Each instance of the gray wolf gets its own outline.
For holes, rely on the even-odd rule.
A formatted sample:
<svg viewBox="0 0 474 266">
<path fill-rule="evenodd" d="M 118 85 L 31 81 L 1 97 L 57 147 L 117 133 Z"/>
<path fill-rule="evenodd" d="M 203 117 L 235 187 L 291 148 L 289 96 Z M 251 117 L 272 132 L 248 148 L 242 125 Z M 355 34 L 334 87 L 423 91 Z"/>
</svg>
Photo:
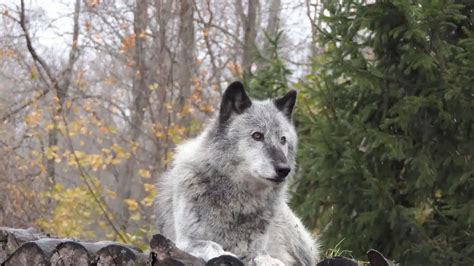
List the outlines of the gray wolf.
<svg viewBox="0 0 474 266">
<path fill-rule="evenodd" d="M 169 171 L 159 179 L 157 186 L 158 195 L 156 199 L 158 226 L 159 232 L 174 241 L 178 247 L 191 254 L 202 258 L 207 261 L 218 256 L 231 255 L 240 259 L 247 265 L 315 265 L 319 254 L 318 247 L 315 241 L 287 204 L 287 193 L 288 181 L 294 174 L 297 143 L 297 135 L 291 118 L 296 99 L 296 91 L 292 90 L 280 98 L 261 101 L 249 99 L 241 82 L 232 82 L 223 94 L 218 114 L 205 128 L 200 135 L 178 147 Z"/>
</svg>

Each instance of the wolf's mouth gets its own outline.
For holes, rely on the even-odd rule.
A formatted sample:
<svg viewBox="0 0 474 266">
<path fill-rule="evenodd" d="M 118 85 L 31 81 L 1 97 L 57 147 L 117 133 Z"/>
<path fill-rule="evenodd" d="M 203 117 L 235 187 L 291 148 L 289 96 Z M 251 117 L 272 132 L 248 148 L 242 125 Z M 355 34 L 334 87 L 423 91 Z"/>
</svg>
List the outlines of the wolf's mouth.
<svg viewBox="0 0 474 266">
<path fill-rule="evenodd" d="M 265 179 L 270 181 L 274 183 L 281 183 L 285 180 L 284 178 L 280 178 L 276 177 L 277 178 L 265 178 Z"/>
</svg>

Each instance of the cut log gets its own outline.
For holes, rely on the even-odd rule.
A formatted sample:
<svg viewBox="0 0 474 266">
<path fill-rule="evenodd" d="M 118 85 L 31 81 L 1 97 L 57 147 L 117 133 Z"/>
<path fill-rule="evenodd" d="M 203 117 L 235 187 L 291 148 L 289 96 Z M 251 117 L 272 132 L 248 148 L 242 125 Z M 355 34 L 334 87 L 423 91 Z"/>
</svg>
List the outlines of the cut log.
<svg viewBox="0 0 474 266">
<path fill-rule="evenodd" d="M 46 238 L 25 243 L 9 256 L 2 264 L 6 266 L 15 265 L 84 265 L 146 265 L 148 258 L 148 254 L 144 254 L 141 250 L 133 246 L 110 241 L 104 241 L 92 243 L 75 241 L 70 239 L 59 239 Z"/>
<path fill-rule="evenodd" d="M 159 235 L 154 235 L 150 243 L 151 252 L 150 255 L 150 264 L 153 266 L 181 266 L 185 265 L 202 266 L 243 266 L 244 264 L 238 259 L 232 256 L 225 255 L 212 259 L 206 263 L 203 259 L 194 256 L 176 247 L 176 246 L 173 242 L 162 235 L 158 234 Z"/>
<path fill-rule="evenodd" d="M 317 266 L 356 266 L 358 265 L 357 261 L 352 260 L 352 259 L 340 256 L 336 256 L 336 257 L 327 258 L 317 263 Z"/>
<path fill-rule="evenodd" d="M 64 239 L 52 238 L 44 234 L 39 233 L 32 229 L 25 230 L 0 227 L 0 266 L 33 265 L 59 265 L 63 266 L 72 265 L 84 266 L 89 265 L 144 265 L 177 266 L 191 265 L 196 266 L 244 266 L 240 260 L 232 256 L 222 256 L 214 258 L 207 262 L 180 249 L 172 241 L 161 235 L 154 235 L 150 243 L 150 253 L 145 253 L 135 246 L 110 241 L 86 242 L 70 239 Z M 396 265 L 376 250 L 369 250 L 367 254 L 372 266 L 392 266 Z M 321 266 L 348 266 L 357 265 L 357 261 L 347 258 L 335 257 L 325 259 L 316 265 Z"/>
<path fill-rule="evenodd" d="M 395 266 L 396 264 L 383 256 L 382 253 L 374 249 L 370 249 L 367 253 L 368 258 L 371 265 L 372 266 Z"/>
<path fill-rule="evenodd" d="M 7 266 L 24 265 L 49 265 L 50 263 L 51 256 L 57 245 L 65 240 L 63 239 L 44 238 L 46 239 L 35 240 L 37 241 L 28 242 L 24 244 L 13 253 L 3 264 Z"/>
<path fill-rule="evenodd" d="M 16 229 L 4 227 L 0 227 L 0 263 L 5 261 L 9 255 L 13 254 L 15 250 L 16 250 L 24 243 L 30 241 L 38 240 L 38 239 L 47 237 L 47 235 L 42 233 L 38 232 L 32 228 L 26 229 Z"/>
<path fill-rule="evenodd" d="M 113 242 L 105 241 L 107 242 L 98 242 L 94 244 L 97 246 L 103 245 L 103 247 L 98 250 L 96 254 L 96 262 L 98 266 L 103 265 L 146 265 L 148 257 L 135 247 L 131 248 L 131 246 Z"/>
<path fill-rule="evenodd" d="M 50 260 L 52 265 L 69 265 L 86 266 L 90 265 L 94 262 L 95 258 L 95 254 L 89 251 L 85 248 L 83 244 L 77 242 L 71 241 L 66 241 L 59 244 L 53 252 Z"/>
<path fill-rule="evenodd" d="M 206 262 L 202 259 L 187 253 L 176 247 L 174 243 L 162 235 L 158 234 L 153 236 L 150 242 L 151 254 L 150 256 L 151 260 L 151 265 L 156 266 L 166 265 L 169 266 L 179 266 L 186 265 L 201 266 L 205 266 Z"/>
</svg>

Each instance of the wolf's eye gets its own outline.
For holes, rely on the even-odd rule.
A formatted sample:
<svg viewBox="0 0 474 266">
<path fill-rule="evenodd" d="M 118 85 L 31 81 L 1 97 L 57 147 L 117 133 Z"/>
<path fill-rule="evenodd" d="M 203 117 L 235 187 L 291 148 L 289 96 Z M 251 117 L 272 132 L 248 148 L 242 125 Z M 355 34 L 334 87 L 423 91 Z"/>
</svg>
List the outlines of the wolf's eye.
<svg viewBox="0 0 474 266">
<path fill-rule="evenodd" d="M 282 136 L 280 141 L 282 145 L 285 145 L 287 141 L 286 138 L 286 137 L 283 136 L 283 138 Z"/>
<path fill-rule="evenodd" d="M 259 132 L 254 132 L 252 135 L 252 137 L 253 139 L 258 141 L 262 141 L 264 137 L 263 133 Z"/>
</svg>

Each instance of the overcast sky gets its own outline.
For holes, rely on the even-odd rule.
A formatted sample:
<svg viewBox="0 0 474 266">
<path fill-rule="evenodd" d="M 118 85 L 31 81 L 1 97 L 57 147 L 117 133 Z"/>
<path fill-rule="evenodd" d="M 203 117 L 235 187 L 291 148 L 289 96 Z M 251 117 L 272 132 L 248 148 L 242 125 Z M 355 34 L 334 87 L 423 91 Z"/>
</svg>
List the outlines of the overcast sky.
<svg viewBox="0 0 474 266">
<path fill-rule="evenodd" d="M 25 0 L 27 8 L 34 11 L 35 17 L 30 21 L 37 30 L 34 37 L 34 42 L 39 43 L 43 47 L 40 51 L 48 50 L 55 53 L 62 53 L 66 56 L 67 47 L 70 45 L 70 36 L 72 28 L 72 15 L 74 8 L 74 0 Z M 282 12 L 281 16 L 285 33 L 292 44 L 284 49 L 292 62 L 307 63 L 308 61 L 310 36 L 311 32 L 309 19 L 307 17 L 304 1 L 286 0 L 282 0 Z M 3 5 L 15 9 L 19 6 L 19 0 L 0 0 L 0 7 Z M 261 1 L 263 19 L 265 19 L 265 14 L 269 2 Z M 290 65 L 291 70 L 297 70 L 295 66 Z M 232 3 L 234 0 L 224 0 Z M 298 72 L 294 76 L 300 76 Z M 266 21 L 262 20 L 263 24 Z"/>
</svg>

